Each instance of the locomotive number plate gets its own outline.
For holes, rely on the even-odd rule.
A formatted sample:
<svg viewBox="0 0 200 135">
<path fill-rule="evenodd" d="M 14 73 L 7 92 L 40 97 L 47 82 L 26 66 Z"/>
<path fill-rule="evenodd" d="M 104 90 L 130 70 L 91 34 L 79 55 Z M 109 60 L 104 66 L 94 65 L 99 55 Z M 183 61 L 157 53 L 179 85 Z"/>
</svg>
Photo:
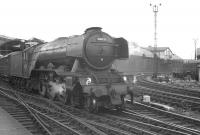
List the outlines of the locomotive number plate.
<svg viewBox="0 0 200 135">
<path fill-rule="evenodd" d="M 106 38 L 99 38 L 101 37 L 97 38 L 97 41 L 106 41 Z"/>
</svg>

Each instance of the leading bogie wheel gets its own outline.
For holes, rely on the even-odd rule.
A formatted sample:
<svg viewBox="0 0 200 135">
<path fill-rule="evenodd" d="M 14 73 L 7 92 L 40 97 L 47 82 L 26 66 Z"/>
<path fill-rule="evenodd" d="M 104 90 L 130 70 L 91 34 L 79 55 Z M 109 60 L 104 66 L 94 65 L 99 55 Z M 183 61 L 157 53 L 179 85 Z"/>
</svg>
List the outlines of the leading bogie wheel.
<svg viewBox="0 0 200 135">
<path fill-rule="evenodd" d="M 96 98 L 92 96 L 87 96 L 85 100 L 85 109 L 89 112 L 94 113 L 98 113 L 99 109 Z"/>
</svg>

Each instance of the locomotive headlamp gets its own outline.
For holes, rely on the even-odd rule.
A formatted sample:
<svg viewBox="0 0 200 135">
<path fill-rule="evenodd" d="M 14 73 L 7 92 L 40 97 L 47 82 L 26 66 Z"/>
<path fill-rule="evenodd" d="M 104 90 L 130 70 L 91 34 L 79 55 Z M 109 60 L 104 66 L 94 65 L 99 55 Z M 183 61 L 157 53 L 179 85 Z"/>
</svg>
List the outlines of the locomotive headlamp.
<svg viewBox="0 0 200 135">
<path fill-rule="evenodd" d="M 96 103 L 96 99 L 93 99 L 92 102 L 94 106 Z"/>
</svg>

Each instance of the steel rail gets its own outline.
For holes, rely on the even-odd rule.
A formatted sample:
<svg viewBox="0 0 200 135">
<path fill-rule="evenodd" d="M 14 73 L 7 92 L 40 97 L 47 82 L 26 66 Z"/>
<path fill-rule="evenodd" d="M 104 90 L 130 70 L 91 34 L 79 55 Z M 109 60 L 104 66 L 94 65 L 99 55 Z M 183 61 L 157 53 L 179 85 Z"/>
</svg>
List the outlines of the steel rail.
<svg viewBox="0 0 200 135">
<path fill-rule="evenodd" d="M 26 99 L 26 102 L 30 104 L 34 102 L 31 101 L 38 102 L 40 104 L 46 102 L 48 102 L 46 105 L 52 108 L 57 108 L 55 109 L 59 112 L 63 112 L 62 108 L 61 108 L 58 106 L 52 105 L 53 103 L 54 102 L 50 103 L 45 99 L 32 96 L 31 96 L 27 94 L 22 93 L 20 92 L 22 99 L 23 97 L 25 101 Z M 150 134 L 150 132 L 148 133 L 148 131 L 141 131 L 143 130 L 141 129 L 137 129 L 132 127 L 131 129 L 136 130 L 138 132 L 143 132 L 147 134 Z M 65 114 L 72 115 L 68 113 L 70 112 L 65 111 Z M 126 128 L 128 127 L 121 126 L 121 128 Z M 113 125 L 114 127 L 115 122 L 112 123 L 114 123 Z M 10 91 L 11 93 L 13 92 L 11 91 Z M 76 117 L 72 116 L 73 117 L 75 118 Z M 77 120 L 78 118 L 76 116 Z M 110 129 L 110 131 L 109 134 L 111 131 Z M 106 128 L 105 126 L 104 128 Z"/>
<path fill-rule="evenodd" d="M 135 105 L 139 107 L 132 107 L 129 109 L 127 109 L 128 112 L 133 113 L 137 115 L 141 115 L 142 116 L 150 119 L 155 121 L 159 121 L 161 124 L 164 123 L 183 130 L 184 131 L 194 133 L 200 134 L 200 129 L 195 129 L 195 128 L 196 125 L 196 128 L 200 126 L 200 120 L 196 119 L 195 119 L 191 117 L 186 116 L 172 112 L 166 111 L 156 108 L 150 106 L 135 102 L 134 106 Z M 158 118 L 162 115 L 161 120 L 163 117 L 167 119 L 163 121 L 162 121 Z M 148 113 L 147 115 L 145 112 L 141 112 L 144 110 L 145 107 Z M 181 123 L 184 125 L 187 125 L 191 127 L 182 126 Z M 181 124 L 175 124 L 177 122 Z M 171 119 L 170 122 L 167 120 Z M 173 121 L 177 121 L 174 123 L 173 122 Z M 152 117 L 153 114 L 154 117 Z M 142 111 L 139 110 L 141 109 Z M 190 128 L 193 127 L 194 127 L 194 128 Z M 151 116 L 149 116 L 150 114 Z M 137 109 L 138 108 L 140 109 Z"/>
<path fill-rule="evenodd" d="M 166 91 L 177 93 L 182 94 L 189 96 L 187 95 L 194 97 L 200 98 L 200 90 L 195 89 L 187 87 L 188 88 L 185 88 L 174 86 L 168 84 L 164 84 L 156 82 L 152 80 L 146 78 L 150 78 L 150 76 L 141 76 L 139 77 L 138 78 L 138 83 L 141 85 L 150 85 L 152 87 L 160 86 L 164 89 L 161 90 Z"/>
<path fill-rule="evenodd" d="M 28 96 L 28 99 L 37 99 L 36 97 L 28 95 L 29 94 L 20 93 L 22 92 L 17 92 L 19 94 L 20 94 L 24 96 Z M 16 96 L 16 92 L 17 91 L 13 91 L 11 90 L 10 89 L 9 94 L 13 94 L 11 95 L 16 97 L 13 97 L 11 98 L 18 100 L 16 98 L 19 96 Z M 99 131 L 94 128 L 92 129 L 97 131 L 94 133 L 96 134 L 105 135 L 103 132 Z M 91 128 L 93 126 L 91 126 L 86 123 L 87 126 Z M 26 102 L 28 101 L 23 101 L 25 103 L 23 104 L 28 104 Z M 22 102 L 23 99 L 21 98 L 23 98 L 25 97 L 20 97 Z M 43 100 L 40 98 L 39 98 L 40 100 L 39 101 Z M 31 106 L 27 107 L 30 108 L 30 107 Z M 31 109 L 33 110 L 32 107 Z M 29 100 L 29 101 L 30 101 L 31 100 Z M 45 100 L 44 99 L 44 101 L 45 101 Z M 41 103 L 41 102 L 40 101 L 40 103 Z M 44 116 L 43 115 L 43 117 L 44 117 Z M 79 122 L 80 122 L 80 121 L 79 120 Z M 62 125 L 61 124 L 61 126 L 62 126 Z M 80 134 L 80 133 L 79 132 L 79 134 Z"/>
<path fill-rule="evenodd" d="M 17 102 L 19 104 L 25 108 L 23 109 L 26 109 L 29 113 L 37 122 L 43 129 L 43 132 L 44 130 L 46 134 L 51 135 L 52 135 L 50 131 L 46 126 L 46 124 L 41 121 L 38 117 L 38 116 L 31 112 L 29 108 L 19 100 L 16 98 L 12 97 L 4 92 L 0 90 L 0 93 L 10 99 Z"/>
</svg>

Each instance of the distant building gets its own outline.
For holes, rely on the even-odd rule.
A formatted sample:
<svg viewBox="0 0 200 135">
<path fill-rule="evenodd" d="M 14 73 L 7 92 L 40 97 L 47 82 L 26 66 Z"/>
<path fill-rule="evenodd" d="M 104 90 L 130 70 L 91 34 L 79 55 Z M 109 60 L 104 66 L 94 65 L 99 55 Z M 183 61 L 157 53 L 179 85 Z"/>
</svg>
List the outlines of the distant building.
<svg viewBox="0 0 200 135">
<path fill-rule="evenodd" d="M 155 52 L 153 51 L 157 51 L 156 52 L 157 56 L 162 59 L 168 60 L 169 59 L 178 58 L 178 56 L 174 54 L 173 53 L 169 47 L 157 47 L 156 50 L 154 49 L 156 48 L 150 46 L 146 48 L 153 53 Z"/>
<path fill-rule="evenodd" d="M 0 45 L 4 43 L 14 39 L 14 38 L 9 37 L 2 35 L 0 35 Z"/>
<path fill-rule="evenodd" d="M 196 53 L 197 57 L 197 61 L 198 60 L 200 59 L 200 48 L 197 48 L 197 55 Z"/>
<path fill-rule="evenodd" d="M 151 59 L 154 55 L 154 47 L 148 46 L 150 47 L 142 47 L 137 44 L 138 43 L 133 42 L 129 42 L 129 55 L 134 55 L 138 56 L 151 57 Z M 161 59 L 168 60 L 182 60 L 182 58 L 173 53 L 169 47 L 157 47 L 156 52 L 157 56 Z"/>
<path fill-rule="evenodd" d="M 6 43 L 15 39 L 15 38 L 8 37 L 3 35 L 0 35 L 0 53 L 1 57 L 0 55 L 1 58 L 3 54 L 4 55 L 6 51 L 2 49 L 1 48 L 2 45 Z"/>
<path fill-rule="evenodd" d="M 32 38 L 28 40 L 19 39 L 6 37 L 7 36 L 1 36 L 0 34 L 0 55 L 5 55 L 15 51 L 22 51 L 24 49 L 32 46 L 42 44 L 47 42 L 44 41 L 36 38 Z"/>
</svg>

